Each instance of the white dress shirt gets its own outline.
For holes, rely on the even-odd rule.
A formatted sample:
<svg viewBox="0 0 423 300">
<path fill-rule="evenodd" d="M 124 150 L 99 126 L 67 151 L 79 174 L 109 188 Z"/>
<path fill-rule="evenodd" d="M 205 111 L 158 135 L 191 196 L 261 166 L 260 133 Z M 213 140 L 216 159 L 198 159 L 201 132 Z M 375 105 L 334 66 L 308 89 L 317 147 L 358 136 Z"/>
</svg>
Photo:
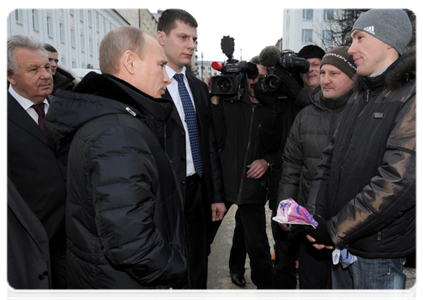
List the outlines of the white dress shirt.
<svg viewBox="0 0 423 300">
<path fill-rule="evenodd" d="M 13 89 L 12 85 L 10 85 L 8 90 L 9 92 L 23 108 L 38 125 L 38 115 L 36 111 L 36 110 L 31 106 L 35 104 L 30 100 L 21 96 Z M 47 99 L 45 99 L 44 102 L 44 107 L 45 113 L 47 113 L 49 106 Z"/>
<path fill-rule="evenodd" d="M 178 82 L 172 77 L 177 73 L 172 69 L 166 65 L 166 70 L 169 77 L 171 79 L 171 83 L 167 87 L 167 88 L 177 110 L 183 125 L 185 132 L 186 140 L 185 138 L 186 146 L 186 156 L 187 172 L 187 176 L 190 176 L 196 173 L 195 171 L 190 143 L 188 129 L 185 120 L 185 115 L 181 99 L 179 95 L 178 86 Z M 184 75 L 184 82 L 194 107 L 195 109 L 195 104 L 192 100 L 193 98 L 192 93 L 190 89 L 186 75 L 186 68 L 184 67 L 181 73 Z"/>
</svg>

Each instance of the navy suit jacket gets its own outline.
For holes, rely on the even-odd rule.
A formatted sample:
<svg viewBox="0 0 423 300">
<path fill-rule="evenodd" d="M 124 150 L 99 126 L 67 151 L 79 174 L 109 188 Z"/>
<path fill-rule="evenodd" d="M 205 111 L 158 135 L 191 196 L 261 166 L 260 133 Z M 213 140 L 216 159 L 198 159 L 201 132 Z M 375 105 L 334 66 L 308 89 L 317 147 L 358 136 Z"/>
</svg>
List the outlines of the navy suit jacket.
<svg viewBox="0 0 423 300">
<path fill-rule="evenodd" d="M 50 245 L 50 253 L 60 252 L 66 249 L 66 238 L 64 222 L 65 214 L 66 188 L 65 175 L 66 170 L 64 165 L 60 162 L 60 158 L 55 148 L 39 127 L 17 101 L 8 92 L 8 125 L 7 129 L 8 153 L 8 176 L 18 191 L 29 207 L 39 219 L 45 228 Z"/>
<path fill-rule="evenodd" d="M 209 203 L 215 203 L 224 202 L 225 197 L 223 185 L 223 179 L 220 159 L 214 131 L 213 121 L 211 111 L 211 107 L 207 85 L 202 81 L 190 74 L 186 73 L 187 79 L 194 99 L 193 100 L 196 108 L 197 118 L 201 139 L 201 146 L 203 158 L 204 171 L 202 180 Z M 174 106 L 170 119 L 167 124 L 167 152 L 172 162 L 181 186 L 182 193 L 185 200 L 186 160 L 185 131 L 177 110 Z M 167 89 L 163 97 L 172 99 Z"/>
</svg>

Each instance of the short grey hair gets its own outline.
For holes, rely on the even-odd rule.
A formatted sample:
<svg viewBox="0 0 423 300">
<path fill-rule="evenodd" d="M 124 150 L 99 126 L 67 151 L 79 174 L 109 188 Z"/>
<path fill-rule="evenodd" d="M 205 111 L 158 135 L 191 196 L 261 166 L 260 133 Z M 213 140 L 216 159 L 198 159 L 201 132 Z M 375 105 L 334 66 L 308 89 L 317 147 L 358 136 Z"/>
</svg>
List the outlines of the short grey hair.
<svg viewBox="0 0 423 300">
<path fill-rule="evenodd" d="M 145 52 L 148 47 L 148 44 L 145 40 L 145 32 L 137 28 L 129 26 L 122 26 L 110 31 L 103 39 L 100 45 L 99 55 L 100 61 L 100 72 L 115 75 L 119 72 L 119 61 L 126 50 L 129 50 L 135 53 L 142 59 Z"/>
<path fill-rule="evenodd" d="M 14 35 L 9 37 L 7 41 L 7 69 L 12 71 L 15 75 L 17 68 L 14 53 L 15 48 L 23 48 L 31 50 L 41 50 L 48 60 L 48 54 L 44 47 L 44 44 L 37 39 L 33 37 L 24 35 Z"/>
</svg>

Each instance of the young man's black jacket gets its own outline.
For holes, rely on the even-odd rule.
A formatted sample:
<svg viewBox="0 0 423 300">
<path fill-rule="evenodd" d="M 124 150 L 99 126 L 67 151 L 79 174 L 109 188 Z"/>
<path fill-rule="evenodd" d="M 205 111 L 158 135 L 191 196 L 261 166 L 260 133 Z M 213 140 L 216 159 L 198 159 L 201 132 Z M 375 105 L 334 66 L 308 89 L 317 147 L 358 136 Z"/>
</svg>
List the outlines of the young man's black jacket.
<svg viewBox="0 0 423 300">
<path fill-rule="evenodd" d="M 46 126 L 59 147 L 71 143 L 68 161 L 66 223 L 68 238 L 68 283 L 70 288 L 133 289 L 179 287 L 186 281 L 186 268 L 182 197 L 170 162 L 165 152 L 165 123 L 173 108 L 173 103 L 165 99 L 154 99 L 125 82 L 111 75 L 99 75 L 93 72 L 84 78 L 74 92 L 60 90 L 46 117 Z"/>
<path fill-rule="evenodd" d="M 247 178 L 246 174 L 248 170 L 247 165 L 258 159 L 264 159 L 271 165 L 276 161 L 279 143 L 275 142 L 278 130 L 274 130 L 273 133 L 269 131 L 279 116 L 279 111 L 275 111 L 261 104 L 253 104 L 247 96 L 243 96 L 239 101 L 232 102 L 223 100 L 221 98 L 218 105 L 212 105 L 212 110 L 217 142 L 220 150 L 220 156 L 222 164 L 225 192 L 227 201 L 237 204 L 265 204 L 267 199 L 269 176 L 267 171 L 260 179 L 255 179 Z"/>
<path fill-rule="evenodd" d="M 357 89 L 348 102 L 333 140 L 323 152 L 323 160 L 317 169 L 317 174 L 313 183 L 308 202 L 309 213 L 328 219 L 327 226 L 331 239 L 338 248 L 347 248 L 354 255 L 369 258 L 402 258 L 415 251 L 416 229 L 416 108 L 415 51 L 404 54 L 381 75 L 374 77 L 359 77 Z"/>
</svg>

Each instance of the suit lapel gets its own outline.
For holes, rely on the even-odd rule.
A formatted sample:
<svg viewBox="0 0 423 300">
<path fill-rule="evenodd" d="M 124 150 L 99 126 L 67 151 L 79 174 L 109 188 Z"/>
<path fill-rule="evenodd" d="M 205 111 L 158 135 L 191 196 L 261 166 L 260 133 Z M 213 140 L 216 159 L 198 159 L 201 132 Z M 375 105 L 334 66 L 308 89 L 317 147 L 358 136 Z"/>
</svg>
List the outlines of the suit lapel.
<svg viewBox="0 0 423 300">
<path fill-rule="evenodd" d="M 53 146 L 49 140 L 42 131 L 39 127 L 34 121 L 16 100 L 8 92 L 8 121 L 12 122 L 30 134 L 38 139 L 42 142 L 53 148 Z"/>
<path fill-rule="evenodd" d="M 15 215 L 27 232 L 36 243 L 39 248 L 43 251 L 45 250 L 41 246 L 41 244 L 48 245 L 48 238 L 43 226 L 41 222 L 19 193 L 14 185 L 10 179 L 8 179 L 8 205 L 10 209 Z"/>
<path fill-rule="evenodd" d="M 171 114 L 171 118 L 181 127 L 183 128 L 182 122 L 180 118 L 179 114 L 175 106 L 174 106 Z M 163 98 L 165 98 L 172 99 L 172 98 L 170 94 L 166 88 L 165 95 L 164 93 Z"/>
<path fill-rule="evenodd" d="M 187 77 L 190 88 L 194 99 L 193 100 L 194 103 L 196 108 L 197 119 L 200 129 L 202 128 L 202 120 L 201 113 L 204 109 L 202 106 L 202 95 L 200 87 L 193 79 L 191 74 L 187 73 Z"/>
</svg>

